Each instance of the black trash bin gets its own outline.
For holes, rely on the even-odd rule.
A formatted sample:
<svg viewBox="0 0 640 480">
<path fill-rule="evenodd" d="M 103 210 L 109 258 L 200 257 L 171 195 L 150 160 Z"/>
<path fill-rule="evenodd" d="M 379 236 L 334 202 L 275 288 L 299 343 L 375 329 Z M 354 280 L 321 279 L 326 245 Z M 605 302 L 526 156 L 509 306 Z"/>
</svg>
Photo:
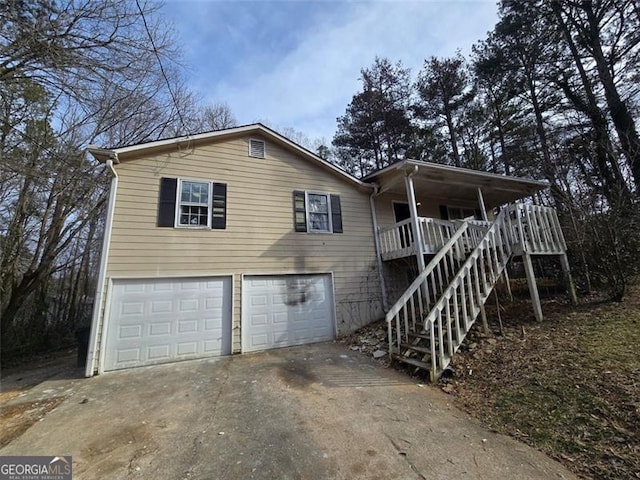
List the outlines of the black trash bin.
<svg viewBox="0 0 640 480">
<path fill-rule="evenodd" d="M 80 327 L 75 332 L 77 343 L 77 367 L 85 367 L 87 358 L 88 349 L 90 333 L 90 327 Z"/>
</svg>

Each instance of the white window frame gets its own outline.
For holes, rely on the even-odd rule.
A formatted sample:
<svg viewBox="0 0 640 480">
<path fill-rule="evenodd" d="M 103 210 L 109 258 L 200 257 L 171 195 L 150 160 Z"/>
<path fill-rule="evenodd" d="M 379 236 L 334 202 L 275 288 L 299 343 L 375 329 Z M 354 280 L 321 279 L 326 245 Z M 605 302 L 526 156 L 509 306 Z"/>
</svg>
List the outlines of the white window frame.
<svg viewBox="0 0 640 480">
<path fill-rule="evenodd" d="M 333 234 L 332 214 L 331 194 L 327 192 L 313 191 L 305 191 L 305 211 L 307 222 L 307 233 L 329 234 Z M 316 212 L 310 212 L 310 204 L 309 197 L 310 195 L 321 196 L 325 196 L 327 200 L 328 229 L 328 230 L 313 229 L 311 223 L 311 213 L 318 213 Z"/>
<path fill-rule="evenodd" d="M 212 188 L 212 182 L 207 180 L 187 178 L 179 178 L 176 193 L 176 201 L 174 226 L 177 228 L 202 229 L 211 229 Z M 208 201 L 206 205 L 204 203 L 184 202 L 181 200 L 182 196 L 182 187 L 184 182 L 189 182 L 207 184 L 208 188 L 208 194 L 207 192 Z M 207 210 L 207 221 L 206 225 L 180 224 L 181 208 L 182 205 L 189 206 L 206 206 Z"/>
</svg>

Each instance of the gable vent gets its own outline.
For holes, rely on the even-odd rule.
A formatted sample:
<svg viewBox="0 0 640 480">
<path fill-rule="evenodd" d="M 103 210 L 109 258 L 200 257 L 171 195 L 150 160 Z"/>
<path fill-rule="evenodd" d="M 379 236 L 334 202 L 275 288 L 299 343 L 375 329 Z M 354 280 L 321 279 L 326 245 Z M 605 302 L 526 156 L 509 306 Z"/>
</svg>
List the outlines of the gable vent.
<svg viewBox="0 0 640 480">
<path fill-rule="evenodd" d="M 249 156 L 254 157 L 261 158 L 265 158 L 265 142 L 262 140 L 254 139 L 250 139 L 249 148 Z"/>
</svg>

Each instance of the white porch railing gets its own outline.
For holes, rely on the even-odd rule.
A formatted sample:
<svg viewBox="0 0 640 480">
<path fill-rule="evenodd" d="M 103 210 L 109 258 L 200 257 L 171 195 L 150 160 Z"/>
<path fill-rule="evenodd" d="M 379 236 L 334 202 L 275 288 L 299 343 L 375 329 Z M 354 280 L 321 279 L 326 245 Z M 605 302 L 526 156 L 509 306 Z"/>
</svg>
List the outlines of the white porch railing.
<svg viewBox="0 0 640 480">
<path fill-rule="evenodd" d="M 531 254 L 548 254 L 557 255 L 566 252 L 566 245 L 555 208 L 522 204 L 512 204 L 507 209 L 508 214 L 505 219 L 509 233 L 509 239 L 514 248 L 514 254 L 526 253 Z"/>
<path fill-rule="evenodd" d="M 436 253 L 442 248 L 452 236 L 456 230 L 456 226 L 453 222 L 439 219 L 432 218 L 420 217 L 418 220 L 424 246 L 423 252 L 428 253 Z"/>
<path fill-rule="evenodd" d="M 380 253 L 383 260 L 391 260 L 396 258 L 400 258 L 412 255 L 416 252 L 413 240 L 413 235 L 411 219 L 407 219 L 388 227 L 379 228 L 380 249 Z"/>
<path fill-rule="evenodd" d="M 383 260 L 390 260 L 415 255 L 417 252 L 417 246 L 414 240 L 414 236 L 411 219 L 406 219 L 391 226 L 380 228 L 379 233 L 381 255 Z M 445 243 L 451 238 L 456 228 L 453 222 L 439 219 L 423 217 L 418 217 L 420 233 L 423 243 L 423 252 L 430 254 L 435 253 L 440 250 Z"/>
<path fill-rule="evenodd" d="M 566 246 L 555 208 L 522 204 L 513 204 L 506 208 L 508 213 L 505 219 L 508 230 L 508 240 L 514 248 L 514 255 L 525 253 L 537 255 L 544 254 L 558 255 L 566 252 Z M 415 255 L 417 251 L 411 220 L 407 219 L 388 227 L 379 228 L 380 247 L 382 260 L 386 261 Z M 428 254 L 435 254 L 444 246 L 454 233 L 461 220 L 449 221 L 432 218 L 420 217 L 418 221 L 420 228 L 420 235 L 423 242 L 423 251 Z M 478 243 L 480 237 L 484 235 L 491 223 L 477 220 L 465 220 L 469 224 L 470 234 L 474 236 L 474 244 Z"/>
</svg>

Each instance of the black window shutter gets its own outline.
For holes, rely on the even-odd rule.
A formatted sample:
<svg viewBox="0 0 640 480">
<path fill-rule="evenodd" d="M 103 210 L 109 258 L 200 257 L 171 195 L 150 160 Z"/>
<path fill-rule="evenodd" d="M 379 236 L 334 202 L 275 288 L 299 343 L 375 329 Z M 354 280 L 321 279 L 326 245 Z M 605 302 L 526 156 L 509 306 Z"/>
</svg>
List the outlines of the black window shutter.
<svg viewBox="0 0 640 480">
<path fill-rule="evenodd" d="M 160 189 L 158 206 L 157 225 L 159 227 L 174 227 L 175 221 L 175 208 L 177 185 L 177 178 L 166 178 L 164 177 L 160 179 Z"/>
<path fill-rule="evenodd" d="M 227 203 L 227 185 L 222 183 L 213 183 L 211 219 L 211 229 L 226 229 Z"/>
<path fill-rule="evenodd" d="M 440 215 L 442 220 L 449 220 L 449 216 L 447 206 L 445 205 L 440 205 L 439 207 L 440 211 Z"/>
<path fill-rule="evenodd" d="M 342 221 L 341 206 L 340 197 L 337 195 L 330 195 L 333 233 L 343 233 L 343 226 Z"/>
<path fill-rule="evenodd" d="M 294 225 L 295 231 L 298 232 L 307 232 L 306 210 L 305 201 L 305 191 L 294 191 L 293 194 Z"/>
</svg>

